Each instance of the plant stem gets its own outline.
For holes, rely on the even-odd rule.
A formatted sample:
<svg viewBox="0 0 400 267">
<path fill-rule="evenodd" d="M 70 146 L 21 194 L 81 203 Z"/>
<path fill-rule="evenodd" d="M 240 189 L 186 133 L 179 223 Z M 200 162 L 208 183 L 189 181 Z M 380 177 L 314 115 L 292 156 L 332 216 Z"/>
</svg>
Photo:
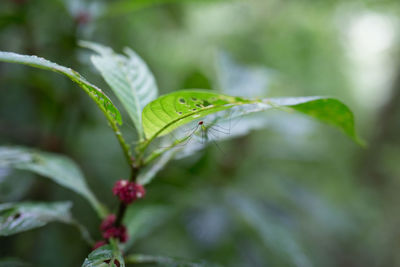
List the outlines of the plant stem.
<svg viewBox="0 0 400 267">
<path fill-rule="evenodd" d="M 116 216 L 116 220 L 115 225 L 117 226 L 121 225 L 124 215 L 126 211 L 127 206 L 123 203 L 122 202 L 119 204 L 118 211 Z"/>
<path fill-rule="evenodd" d="M 115 122 L 110 116 L 107 112 L 103 112 L 105 113 L 110 125 L 114 132 L 123 151 L 128 164 L 129 164 L 131 170 L 133 170 L 134 166 L 134 161 L 133 163 L 132 155 L 130 150 L 130 146 L 126 143 L 124 138 L 123 137 L 121 132 L 118 127 L 118 126 Z"/>
</svg>

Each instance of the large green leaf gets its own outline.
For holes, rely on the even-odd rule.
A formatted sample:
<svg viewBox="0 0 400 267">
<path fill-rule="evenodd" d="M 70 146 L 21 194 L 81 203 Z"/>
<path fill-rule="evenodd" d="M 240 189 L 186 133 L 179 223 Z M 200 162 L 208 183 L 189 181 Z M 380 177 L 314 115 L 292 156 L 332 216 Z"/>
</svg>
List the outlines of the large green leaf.
<svg viewBox="0 0 400 267">
<path fill-rule="evenodd" d="M 359 140 L 355 132 L 353 114 L 347 106 L 338 100 L 333 98 L 317 97 L 274 98 L 258 99 L 247 99 L 220 94 L 205 90 L 185 90 L 168 94 L 160 97 L 147 105 L 143 111 L 142 118 L 144 131 L 147 139 L 147 144 L 151 142 L 154 138 L 167 134 L 182 125 L 220 111 L 229 109 L 234 107 L 243 106 L 240 115 L 267 110 L 272 108 L 281 109 L 285 111 L 297 111 L 337 127 L 343 131 L 358 142 Z"/>
<path fill-rule="evenodd" d="M 86 198 L 92 205 L 102 218 L 106 213 L 104 208 L 87 186 L 83 175 L 78 166 L 69 158 L 56 154 L 43 152 L 25 148 L 17 147 L 0 147 L 0 167 L 9 167 L 24 170 L 28 170 L 48 178 L 65 187 L 76 192 Z"/>
<path fill-rule="evenodd" d="M 91 59 L 96 68 L 100 71 L 103 77 L 112 89 L 127 111 L 135 126 L 141 139 L 143 138 L 143 132 L 141 118 L 141 114 L 144 107 L 146 105 L 157 97 L 158 91 L 154 76 L 153 75 L 146 64 L 135 52 L 128 48 L 125 49 L 126 56 L 124 55 L 114 53 L 112 49 L 101 45 L 89 42 L 81 42 L 80 44 L 97 52 L 98 54 L 91 57 Z"/>
<path fill-rule="evenodd" d="M 124 260 L 118 248 L 117 244 L 112 240 L 111 239 L 111 244 L 107 245 L 104 245 L 91 252 L 85 260 L 83 264 L 82 263 L 82 267 L 98 267 L 113 266 L 111 267 L 117 266 L 124 267 L 125 265 Z M 118 261 L 119 265 L 115 262 Z"/>
<path fill-rule="evenodd" d="M 121 116 L 118 110 L 107 96 L 98 88 L 94 85 L 90 83 L 83 77 L 78 73 L 71 69 L 57 64 L 40 57 L 34 56 L 22 55 L 10 52 L 4 52 L 0 51 L 0 61 L 23 64 L 42 69 L 48 70 L 62 74 L 66 76 L 74 82 L 78 84 L 96 103 L 99 107 L 106 115 L 109 119 L 116 123 L 122 124 Z"/>
<path fill-rule="evenodd" d="M 255 102 L 238 97 L 234 97 L 216 93 L 211 91 L 203 90 L 183 90 L 164 95 L 149 103 L 144 109 L 142 115 L 143 126 L 146 138 L 150 140 L 156 137 L 164 135 L 172 131 L 182 125 L 210 114 L 220 111 L 228 109 L 237 105 L 249 104 Z"/>
<path fill-rule="evenodd" d="M 0 204 L 0 236 L 7 236 L 43 226 L 50 222 L 57 221 L 67 223 L 73 222 L 70 212 L 70 209 L 72 205 L 70 202 L 57 202 L 53 203 L 8 203 Z"/>
</svg>

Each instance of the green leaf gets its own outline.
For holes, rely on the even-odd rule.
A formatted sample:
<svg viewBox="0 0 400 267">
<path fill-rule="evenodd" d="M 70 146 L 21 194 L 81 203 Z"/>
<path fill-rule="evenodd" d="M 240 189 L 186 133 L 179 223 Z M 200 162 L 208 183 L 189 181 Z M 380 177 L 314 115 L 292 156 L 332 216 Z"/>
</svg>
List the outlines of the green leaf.
<svg viewBox="0 0 400 267">
<path fill-rule="evenodd" d="M 22 55 L 10 52 L 4 52 L 0 51 L 0 61 L 14 63 L 22 64 L 59 73 L 64 75 L 77 84 L 93 99 L 109 120 L 111 120 L 115 123 L 122 124 L 121 116 L 118 110 L 107 96 L 98 88 L 94 85 L 90 83 L 83 77 L 78 73 L 71 69 L 57 64 L 40 57 L 34 56 Z"/>
<path fill-rule="evenodd" d="M 168 220 L 168 218 L 172 217 L 175 213 L 168 206 L 156 205 L 136 205 L 136 204 L 128 207 L 126 214 L 124 217 L 124 224 L 127 228 L 129 236 L 129 240 L 124 246 L 124 250 L 126 251 L 138 240 L 145 237 Z"/>
<path fill-rule="evenodd" d="M 142 111 L 145 105 L 146 105 L 157 97 L 158 91 L 154 76 L 153 75 L 146 64 L 135 52 L 128 48 L 125 49 L 126 56 L 124 55 L 114 53 L 112 49 L 95 43 L 87 42 L 80 42 L 81 45 L 97 52 L 98 54 L 91 57 L 92 62 L 112 89 L 127 111 L 135 126 L 141 139 L 143 139 L 143 132 L 141 118 Z"/>
<path fill-rule="evenodd" d="M 142 115 L 143 126 L 146 138 L 150 140 L 163 135 L 167 134 L 182 125 L 210 114 L 220 111 L 228 109 L 237 105 L 249 104 L 255 102 L 238 97 L 234 97 L 221 94 L 206 90 L 183 90 L 164 95 L 149 103 L 144 109 Z"/>
<path fill-rule="evenodd" d="M 358 136 L 355 130 L 355 125 L 354 116 L 351 110 L 343 103 L 337 99 L 324 97 L 296 97 L 294 98 L 278 98 L 264 99 L 264 102 L 274 107 L 282 108 L 286 107 L 290 109 L 284 110 L 289 111 L 293 110 L 299 112 L 336 127 L 341 130 L 355 141 L 361 145 L 365 144 Z"/>
<path fill-rule="evenodd" d="M 155 151 L 154 153 L 154 157 L 158 157 L 156 161 L 149 165 L 145 163 L 146 167 L 143 168 L 140 172 L 136 180 L 139 184 L 144 185 L 150 183 L 157 173 L 165 167 L 169 161 L 171 161 L 175 156 L 177 152 L 177 149 L 168 149 L 168 151 L 160 150 L 162 151 Z M 151 159 L 148 160 L 151 161 Z"/>
<path fill-rule="evenodd" d="M 303 246 L 297 239 L 295 232 L 288 224 L 282 223 L 282 220 L 277 220 L 275 214 L 268 214 L 263 203 L 257 202 L 252 199 L 232 190 L 228 195 L 227 201 L 231 207 L 233 212 L 237 219 L 252 229 L 257 237 L 261 239 L 262 243 L 270 250 L 277 254 L 291 266 L 299 266 L 303 267 L 312 265 L 311 264 L 309 257 L 303 250 Z"/>
<path fill-rule="evenodd" d="M 107 245 L 104 245 L 91 252 L 85 260 L 83 264 L 82 263 L 82 267 L 90 267 L 111 266 L 116 266 L 125 267 L 125 263 L 123 258 L 119 250 L 117 245 L 114 241 L 110 240 L 111 244 Z M 116 264 L 116 261 L 118 261 L 119 265 Z"/>
<path fill-rule="evenodd" d="M 212 264 L 202 261 L 197 261 L 185 260 L 171 257 L 151 255 L 135 254 L 131 254 L 126 257 L 126 262 L 128 263 L 145 264 L 155 264 L 160 266 L 191 267 L 200 267 L 213 266 L 215 267 L 219 265 Z"/>
<path fill-rule="evenodd" d="M 143 111 L 142 118 L 145 135 L 148 139 L 144 144 L 144 149 L 154 138 L 167 134 L 182 125 L 214 113 L 235 107 L 242 106 L 242 110 L 241 115 L 267 110 L 273 108 L 281 109 L 285 111 L 297 111 L 337 127 L 343 131 L 357 142 L 361 143 L 355 132 L 353 115 L 349 108 L 337 99 L 320 97 L 275 98 L 257 99 L 246 99 L 238 97 L 234 97 L 203 90 L 185 90 L 168 94 L 160 97 L 147 105 Z"/>
<path fill-rule="evenodd" d="M 49 178 L 60 185 L 72 190 L 86 198 L 92 205 L 98 213 L 100 217 L 104 217 L 106 213 L 105 209 L 90 190 L 86 183 L 83 175 L 78 166 L 69 158 L 56 154 L 38 151 L 20 147 L 0 147 L 0 167 L 6 167 L 24 170 L 28 170 L 43 176 Z"/>
<path fill-rule="evenodd" d="M 70 210 L 72 204 L 69 202 L 41 203 L 30 203 L 8 203 L 0 204 L 0 236 L 7 236 L 43 226 L 50 222 L 57 221 L 67 223 L 71 223 L 72 221 Z"/>
</svg>

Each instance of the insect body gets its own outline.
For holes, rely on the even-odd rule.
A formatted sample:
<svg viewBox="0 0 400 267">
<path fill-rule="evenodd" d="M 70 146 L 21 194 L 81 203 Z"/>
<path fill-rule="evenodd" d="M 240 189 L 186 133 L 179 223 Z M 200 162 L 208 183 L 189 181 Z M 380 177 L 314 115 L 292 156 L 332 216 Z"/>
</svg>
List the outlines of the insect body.
<svg viewBox="0 0 400 267">
<path fill-rule="evenodd" d="M 196 125 L 196 126 L 191 129 L 189 129 L 189 134 L 184 138 L 184 142 L 180 144 L 185 145 L 191 141 L 191 140 L 194 136 L 200 138 L 200 142 L 203 146 L 204 145 L 210 141 L 211 141 L 222 151 L 221 149 L 215 141 L 220 139 L 220 134 L 229 135 L 230 131 L 230 129 L 226 129 L 214 123 L 206 123 L 205 121 L 201 120 Z"/>
<path fill-rule="evenodd" d="M 201 120 L 194 123 L 191 128 L 183 129 L 181 128 L 171 133 L 170 137 L 174 139 L 172 142 L 168 142 L 168 145 L 163 147 L 163 149 L 170 149 L 174 147 L 180 147 L 185 146 L 189 150 L 193 149 L 195 146 L 197 150 L 210 142 L 212 142 L 222 151 L 216 141 L 223 139 L 225 139 L 224 136 L 230 135 L 231 127 L 231 115 L 228 120 L 223 117 L 219 116 L 212 119 L 207 117 L 207 120 Z M 218 125 L 222 123 L 226 127 L 222 127 L 221 125 Z"/>
</svg>

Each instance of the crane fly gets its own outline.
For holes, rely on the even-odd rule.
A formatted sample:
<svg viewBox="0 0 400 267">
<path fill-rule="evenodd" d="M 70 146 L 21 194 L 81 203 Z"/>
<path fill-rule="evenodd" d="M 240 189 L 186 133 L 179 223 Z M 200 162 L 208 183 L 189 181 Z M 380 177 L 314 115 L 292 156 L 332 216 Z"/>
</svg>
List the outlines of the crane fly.
<svg viewBox="0 0 400 267">
<path fill-rule="evenodd" d="M 168 147 L 170 148 L 174 147 L 185 146 L 195 138 L 200 139 L 199 142 L 201 145 L 205 145 L 210 142 L 214 143 L 221 152 L 222 150 L 215 140 L 220 139 L 220 134 L 229 135 L 231 130 L 216 124 L 215 122 L 208 123 L 204 120 L 201 120 L 196 123 L 194 127 L 182 131 L 186 134 L 178 140 L 173 134 L 175 141 Z"/>
<path fill-rule="evenodd" d="M 227 136 L 231 134 L 231 129 L 237 125 L 238 121 L 231 125 L 231 121 L 234 116 L 230 110 L 227 116 L 220 116 L 212 118 L 206 118 L 198 121 L 193 124 L 192 123 L 193 127 L 185 129 L 181 129 L 170 135 L 174 140 L 167 145 L 161 148 L 166 150 L 176 147 L 180 147 L 188 145 L 189 143 L 193 143 L 193 140 L 196 139 L 198 144 L 203 146 L 210 142 L 214 143 L 221 152 L 222 150 L 216 141 L 224 139 L 221 135 Z M 240 116 L 239 120 L 240 122 L 241 118 Z M 224 126 L 222 128 L 221 124 Z"/>
</svg>

